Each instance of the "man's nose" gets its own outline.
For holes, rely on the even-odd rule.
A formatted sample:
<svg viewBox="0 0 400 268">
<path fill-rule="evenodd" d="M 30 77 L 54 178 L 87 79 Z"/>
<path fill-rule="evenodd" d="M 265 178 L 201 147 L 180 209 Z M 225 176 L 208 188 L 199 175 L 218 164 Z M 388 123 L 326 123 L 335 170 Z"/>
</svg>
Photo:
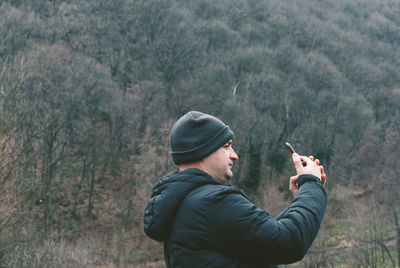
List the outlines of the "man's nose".
<svg viewBox="0 0 400 268">
<path fill-rule="evenodd" d="M 234 148 L 231 148 L 230 159 L 235 160 L 233 161 L 237 161 L 238 160 L 238 156 L 237 155 L 233 149 Z"/>
</svg>

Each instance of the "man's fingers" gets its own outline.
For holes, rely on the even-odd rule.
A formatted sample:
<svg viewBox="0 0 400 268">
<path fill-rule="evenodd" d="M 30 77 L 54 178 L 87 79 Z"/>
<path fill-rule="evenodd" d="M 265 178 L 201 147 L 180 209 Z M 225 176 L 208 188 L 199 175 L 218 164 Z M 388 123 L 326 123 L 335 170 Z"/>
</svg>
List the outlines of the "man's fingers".
<svg viewBox="0 0 400 268">
<path fill-rule="evenodd" d="M 297 174 L 302 174 L 303 172 L 303 168 L 300 156 L 296 153 L 294 153 L 293 152 L 292 157 L 294 164 Z"/>
<path fill-rule="evenodd" d="M 322 166 L 318 166 L 320 167 L 321 177 L 321 181 L 323 185 L 325 185 L 326 179 L 326 174 L 324 172 L 324 167 Z"/>
<path fill-rule="evenodd" d="M 298 176 L 297 175 L 295 176 L 290 177 L 290 188 L 295 187 L 297 187 L 298 180 Z"/>
<path fill-rule="evenodd" d="M 298 188 L 298 177 L 297 175 L 295 176 L 290 177 L 289 184 L 289 189 L 293 196 L 295 196 L 297 192 Z"/>
<path fill-rule="evenodd" d="M 326 175 L 324 171 L 324 167 L 321 165 L 320 167 L 320 160 L 316 159 L 312 156 L 307 157 L 303 156 L 299 156 L 296 152 L 292 156 L 292 157 L 295 167 L 298 176 L 306 173 L 309 174 L 316 176 L 321 179 L 322 184 L 325 185 L 326 177 Z M 290 184 L 293 188 L 292 180 L 293 176 L 290 180 Z M 296 182 L 297 184 L 297 179 Z"/>
<path fill-rule="evenodd" d="M 326 181 L 326 175 L 324 172 L 321 176 L 321 179 L 322 185 L 325 185 Z"/>
</svg>

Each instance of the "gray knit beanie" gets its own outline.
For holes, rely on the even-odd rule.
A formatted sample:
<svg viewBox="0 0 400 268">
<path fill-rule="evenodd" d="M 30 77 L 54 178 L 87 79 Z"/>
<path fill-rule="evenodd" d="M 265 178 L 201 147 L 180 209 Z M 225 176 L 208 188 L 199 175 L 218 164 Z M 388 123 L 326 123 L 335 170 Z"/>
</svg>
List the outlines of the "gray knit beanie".
<svg viewBox="0 0 400 268">
<path fill-rule="evenodd" d="M 209 155 L 233 138 L 234 135 L 230 128 L 217 118 L 210 115 L 195 111 L 191 111 L 182 116 L 174 125 L 171 132 L 170 139 L 173 160 L 175 164 L 179 165 L 180 164 L 194 162 L 203 158 Z"/>
</svg>

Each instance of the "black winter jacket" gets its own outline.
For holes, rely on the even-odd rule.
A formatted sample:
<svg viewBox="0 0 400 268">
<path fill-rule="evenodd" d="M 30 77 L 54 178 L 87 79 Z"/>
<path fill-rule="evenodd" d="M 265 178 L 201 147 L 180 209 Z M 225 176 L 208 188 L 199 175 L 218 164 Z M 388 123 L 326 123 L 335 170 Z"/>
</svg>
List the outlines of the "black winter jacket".
<svg viewBox="0 0 400 268">
<path fill-rule="evenodd" d="M 156 240 L 164 242 L 164 255 L 167 267 L 209 267 L 274 267 L 274 264 L 285 264 L 295 262 L 302 259 L 311 245 L 319 229 L 326 206 L 326 193 L 319 179 L 311 175 L 301 175 L 298 181 L 299 189 L 295 197 L 287 209 L 274 219 L 267 212 L 256 207 L 254 203 L 238 188 L 222 184 L 208 174 L 198 169 L 189 169 L 165 176 L 155 186 L 150 200 L 144 213 L 144 228 L 147 235 Z"/>
</svg>

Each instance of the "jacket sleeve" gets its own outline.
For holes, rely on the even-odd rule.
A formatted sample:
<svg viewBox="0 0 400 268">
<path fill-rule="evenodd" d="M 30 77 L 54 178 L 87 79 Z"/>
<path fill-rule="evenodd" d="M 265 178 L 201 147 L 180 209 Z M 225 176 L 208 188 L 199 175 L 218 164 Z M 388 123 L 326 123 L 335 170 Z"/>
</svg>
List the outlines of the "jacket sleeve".
<svg viewBox="0 0 400 268">
<path fill-rule="evenodd" d="M 295 197 L 289 206 L 279 218 L 273 218 L 265 211 L 258 208 L 249 200 L 243 195 L 236 193 L 225 193 L 216 198 L 214 204 L 210 210 L 209 221 L 211 233 L 232 247 L 232 251 L 244 258 L 251 260 L 252 262 L 278 264 L 285 264 L 295 262 L 302 259 L 311 245 L 317 234 L 325 211 L 327 199 L 325 191 L 319 179 L 311 175 L 303 175 L 298 178 L 299 189 Z"/>
</svg>

